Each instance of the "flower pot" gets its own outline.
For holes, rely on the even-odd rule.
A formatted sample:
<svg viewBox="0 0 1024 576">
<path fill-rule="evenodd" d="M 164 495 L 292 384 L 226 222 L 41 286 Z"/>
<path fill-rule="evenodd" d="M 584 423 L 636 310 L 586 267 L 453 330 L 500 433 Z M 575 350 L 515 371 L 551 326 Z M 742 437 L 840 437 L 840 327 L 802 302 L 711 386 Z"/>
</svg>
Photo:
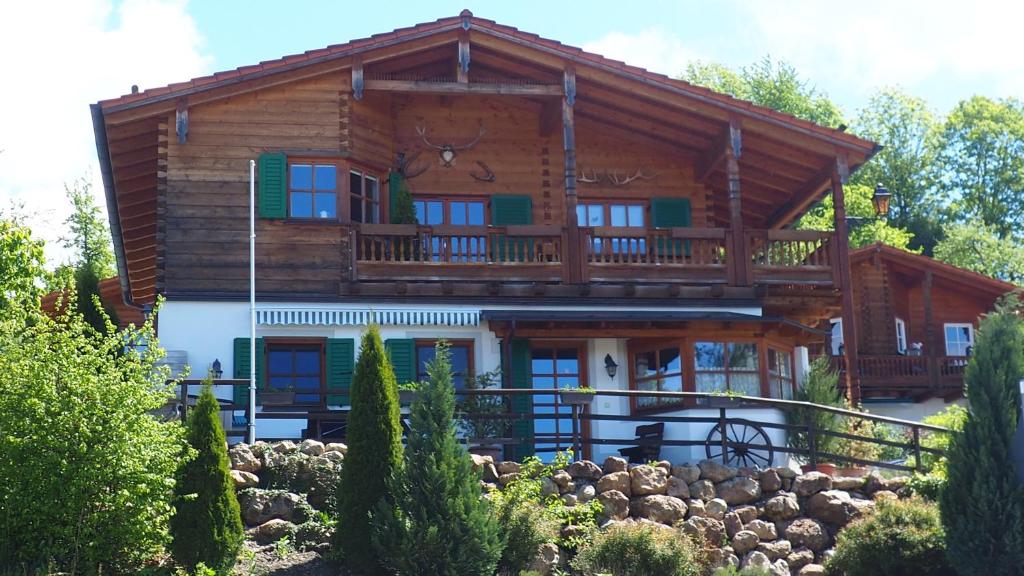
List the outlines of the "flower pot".
<svg viewBox="0 0 1024 576">
<path fill-rule="evenodd" d="M 724 396 L 713 396 L 700 399 L 698 403 L 710 408 L 737 408 L 742 406 L 742 400 L 735 397 L 722 395 Z"/>
<path fill-rule="evenodd" d="M 589 405 L 592 401 L 595 395 L 593 392 L 587 392 L 575 390 L 560 390 L 560 403 L 568 405 L 578 405 L 580 406 Z"/>
<path fill-rule="evenodd" d="M 845 467 L 836 468 L 836 475 L 843 477 L 848 477 L 859 478 L 867 476 L 869 469 L 864 466 L 849 466 Z"/>
<path fill-rule="evenodd" d="M 814 471 L 822 472 L 831 476 L 836 476 L 836 465 L 832 463 L 819 463 L 815 465 L 809 464 L 805 464 L 801 466 L 803 473 Z"/>
</svg>

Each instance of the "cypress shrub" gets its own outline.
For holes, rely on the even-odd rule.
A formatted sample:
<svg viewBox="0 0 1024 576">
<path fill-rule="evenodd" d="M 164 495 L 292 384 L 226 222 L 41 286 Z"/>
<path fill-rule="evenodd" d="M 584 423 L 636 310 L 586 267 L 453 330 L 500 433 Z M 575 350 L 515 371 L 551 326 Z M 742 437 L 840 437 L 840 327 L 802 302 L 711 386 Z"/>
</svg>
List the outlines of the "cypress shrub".
<svg viewBox="0 0 1024 576">
<path fill-rule="evenodd" d="M 239 506 L 231 478 L 226 440 L 219 418 L 219 404 L 208 382 L 203 388 L 196 405 L 188 418 L 186 434 L 187 441 L 197 454 L 195 458 L 179 467 L 175 492 L 175 513 L 171 520 L 172 550 L 175 562 L 191 570 L 201 563 L 220 574 L 227 574 L 234 565 L 244 536 Z"/>
<path fill-rule="evenodd" d="M 455 402 L 448 351 L 445 345 L 439 344 L 435 360 L 428 367 L 429 380 L 421 386 L 419 395 L 410 408 L 411 429 L 408 436 L 405 466 L 392 479 L 396 501 L 393 507 L 382 501 L 375 509 L 373 523 L 375 548 L 390 568 L 400 574 L 416 574 L 420 576 L 492 576 L 502 552 L 502 544 L 498 525 L 489 501 L 481 496 L 479 473 L 474 471 L 468 454 L 458 443 L 453 417 Z"/>
<path fill-rule="evenodd" d="M 981 323 L 973 356 L 965 372 L 965 386 L 970 411 L 962 432 L 954 437 L 947 455 L 947 483 L 940 495 L 942 519 L 946 529 L 948 556 L 951 564 L 958 574 L 995 576 L 1020 574 L 1024 563 L 1024 489 L 1018 481 L 1010 455 L 1012 440 L 1017 427 L 1020 410 L 1019 382 L 1024 375 L 1024 324 L 1014 311 L 1019 301 L 1011 297 L 999 303 L 995 313 L 989 315 Z"/>
<path fill-rule="evenodd" d="M 418 221 L 413 200 L 405 178 L 399 173 L 392 173 L 390 179 L 390 183 L 395 189 L 391 191 L 395 195 L 395 199 L 392 205 L 393 209 L 389 217 L 390 223 L 395 224 L 417 224 Z"/>
<path fill-rule="evenodd" d="M 338 506 L 338 525 L 335 535 L 335 549 L 348 566 L 366 575 L 383 574 L 383 568 L 373 551 L 370 538 L 369 513 L 374 504 L 382 500 L 388 505 L 392 500 L 385 482 L 401 464 L 402 450 L 397 385 L 393 369 L 387 355 L 377 327 L 371 325 L 363 337 L 350 391 L 351 410 L 348 419 L 347 434 L 348 450 L 340 477 L 336 501 Z"/>
<path fill-rule="evenodd" d="M 796 390 L 794 400 L 840 408 L 846 407 L 846 403 L 838 387 L 839 375 L 831 369 L 828 358 L 820 357 L 812 361 L 805 383 Z M 785 415 L 788 424 L 801 426 L 812 425 L 819 430 L 844 431 L 846 424 L 843 416 L 825 411 L 800 408 L 786 410 Z M 816 434 L 815 439 L 817 452 L 836 453 L 840 439 L 826 434 Z M 809 441 L 807 432 L 794 431 L 788 434 L 788 443 L 791 448 L 805 451 L 809 449 Z"/>
</svg>

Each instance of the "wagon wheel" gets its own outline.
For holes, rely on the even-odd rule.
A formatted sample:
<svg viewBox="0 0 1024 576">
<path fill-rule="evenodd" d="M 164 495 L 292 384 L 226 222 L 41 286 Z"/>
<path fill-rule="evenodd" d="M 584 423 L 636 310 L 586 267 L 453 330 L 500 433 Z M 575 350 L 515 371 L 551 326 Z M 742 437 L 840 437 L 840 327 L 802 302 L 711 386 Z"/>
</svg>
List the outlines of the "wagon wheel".
<svg viewBox="0 0 1024 576">
<path fill-rule="evenodd" d="M 726 441 L 730 443 L 725 449 L 725 464 L 731 466 L 758 466 L 764 468 L 771 466 L 773 461 L 774 451 L 771 441 L 764 429 L 754 423 L 726 423 Z M 706 455 L 709 460 L 722 462 L 722 424 L 718 423 L 712 428 L 707 437 L 706 444 Z"/>
</svg>

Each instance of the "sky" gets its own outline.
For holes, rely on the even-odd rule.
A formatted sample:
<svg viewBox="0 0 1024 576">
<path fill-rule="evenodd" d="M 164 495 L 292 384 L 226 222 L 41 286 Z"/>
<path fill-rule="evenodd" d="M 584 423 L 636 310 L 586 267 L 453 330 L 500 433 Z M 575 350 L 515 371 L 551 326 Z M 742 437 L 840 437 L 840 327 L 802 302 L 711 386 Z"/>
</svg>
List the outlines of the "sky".
<svg viewBox="0 0 1024 576">
<path fill-rule="evenodd" d="M 63 187 L 78 180 L 91 184 L 101 207 L 103 197 L 88 104 L 128 92 L 134 83 L 145 89 L 453 15 L 466 8 L 483 17 L 658 72 L 678 76 L 692 60 L 716 61 L 738 69 L 769 55 L 792 63 L 808 80 L 852 117 L 879 88 L 896 86 L 929 102 L 938 113 L 945 113 L 960 100 L 975 95 L 1024 98 L 1024 38 L 1018 26 L 1024 19 L 1024 2 L 1009 0 L 950 1 L 870 0 L 844 4 L 818 0 L 593 1 L 582 2 L 522 1 L 486 2 L 463 0 L 360 2 L 290 0 L 286 2 L 263 0 L 36 0 L 6 5 L 0 25 L 0 73 L 5 89 L 0 90 L 0 212 L 20 204 L 37 234 L 48 242 L 47 256 L 54 265 L 69 257 L 59 246 L 68 209 Z"/>
</svg>

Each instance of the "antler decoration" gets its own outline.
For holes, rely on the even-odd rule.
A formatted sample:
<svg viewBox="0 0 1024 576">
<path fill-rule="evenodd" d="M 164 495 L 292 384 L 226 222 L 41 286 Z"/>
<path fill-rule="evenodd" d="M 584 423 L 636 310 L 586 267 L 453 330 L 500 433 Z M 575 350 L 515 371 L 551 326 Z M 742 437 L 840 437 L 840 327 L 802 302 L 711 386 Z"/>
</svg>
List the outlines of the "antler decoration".
<svg viewBox="0 0 1024 576">
<path fill-rule="evenodd" d="M 589 176 L 585 170 L 581 169 L 579 174 L 576 180 L 581 183 L 597 183 L 601 181 L 602 177 L 595 169 Z"/>
<path fill-rule="evenodd" d="M 613 171 L 606 171 L 600 172 L 593 169 L 589 174 L 586 170 L 581 169 L 577 177 L 577 181 L 581 183 L 598 183 L 606 182 L 615 186 L 624 186 L 635 180 L 641 179 L 648 180 L 656 178 L 658 174 L 648 174 L 644 172 L 642 168 L 638 168 L 631 176 L 628 172 L 621 173 L 617 170 Z"/>
<path fill-rule="evenodd" d="M 419 150 L 407 156 L 404 152 L 398 155 L 398 172 L 407 180 L 415 178 L 428 170 L 431 164 L 427 161 L 415 167 L 414 164 L 422 152 L 422 150 Z"/>
<path fill-rule="evenodd" d="M 496 177 L 487 164 L 481 161 L 476 161 L 476 164 L 484 170 L 484 174 L 481 175 L 474 171 L 470 171 L 469 175 L 476 180 L 484 182 L 491 182 L 495 181 Z"/>
<path fill-rule="evenodd" d="M 468 149 L 476 145 L 479 141 L 487 132 L 481 122 L 476 138 L 464 144 L 460 144 L 444 143 L 439 145 L 431 142 L 427 139 L 425 126 L 416 125 L 416 130 L 425 144 L 429 147 L 440 151 L 440 158 L 441 162 L 444 167 L 453 167 L 456 155 L 456 151 Z"/>
<path fill-rule="evenodd" d="M 635 173 L 631 176 L 627 175 L 620 177 L 617 171 L 608 174 L 608 176 L 614 185 L 619 186 L 623 186 L 635 180 L 640 179 L 648 180 L 652 179 L 657 175 L 649 175 L 644 173 L 642 169 L 637 169 Z"/>
</svg>

